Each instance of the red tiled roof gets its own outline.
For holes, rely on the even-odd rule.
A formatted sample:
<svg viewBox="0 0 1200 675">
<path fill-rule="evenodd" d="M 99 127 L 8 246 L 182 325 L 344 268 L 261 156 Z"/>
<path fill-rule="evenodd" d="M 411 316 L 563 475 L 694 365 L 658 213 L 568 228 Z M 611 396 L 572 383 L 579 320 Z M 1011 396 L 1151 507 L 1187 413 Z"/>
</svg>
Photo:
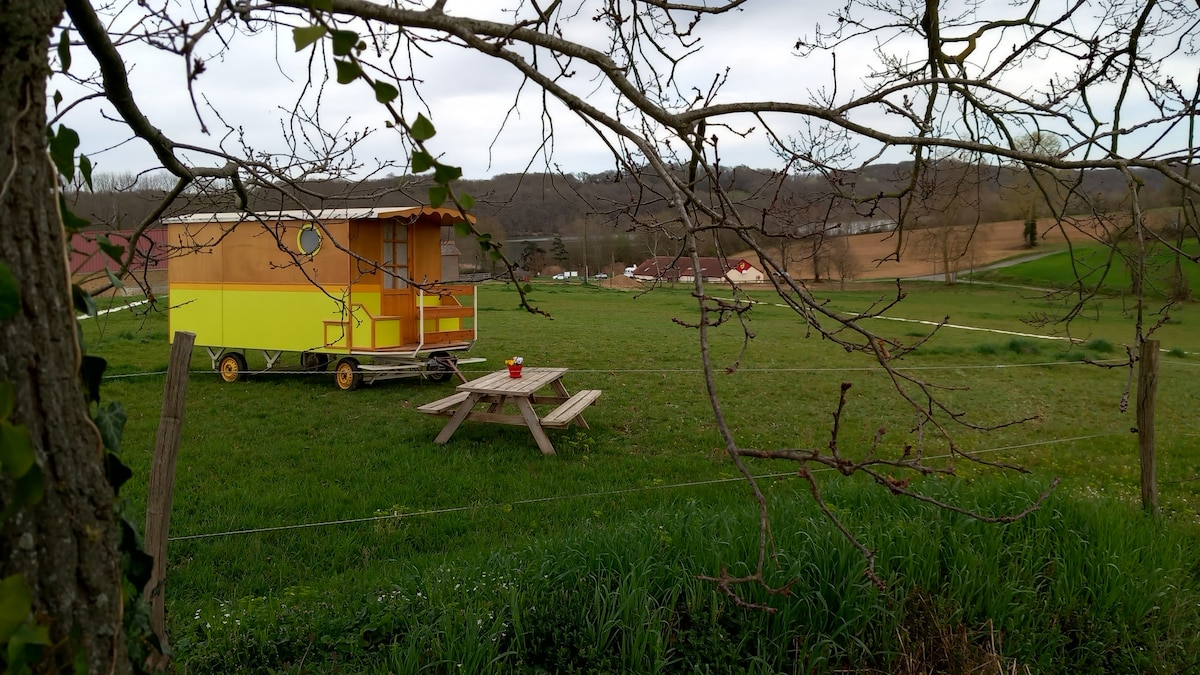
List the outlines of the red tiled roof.
<svg viewBox="0 0 1200 675">
<path fill-rule="evenodd" d="M 659 278 L 667 280 L 676 280 L 682 277 L 695 277 L 691 259 L 684 257 L 658 256 L 646 260 L 638 266 L 632 273 L 634 277 L 646 277 Z M 739 260 L 734 261 L 717 257 L 701 257 L 699 261 L 701 276 L 706 279 L 719 279 L 725 276 L 729 271 L 735 269 L 743 261 Z"/>
</svg>

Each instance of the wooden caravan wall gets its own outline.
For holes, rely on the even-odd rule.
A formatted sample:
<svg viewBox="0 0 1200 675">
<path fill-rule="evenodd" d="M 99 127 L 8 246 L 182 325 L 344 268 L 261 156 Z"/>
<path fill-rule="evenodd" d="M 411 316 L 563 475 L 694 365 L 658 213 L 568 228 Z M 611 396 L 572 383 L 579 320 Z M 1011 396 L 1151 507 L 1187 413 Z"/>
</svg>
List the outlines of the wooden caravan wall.
<svg viewBox="0 0 1200 675">
<path fill-rule="evenodd" d="M 350 281 L 350 256 L 338 247 L 348 246 L 350 230 L 347 222 L 325 221 L 318 229 L 322 235 L 321 246 L 311 257 L 300 251 L 298 238 L 305 224 L 297 221 L 265 222 L 248 221 L 240 223 L 169 224 L 167 244 L 173 255 L 169 265 L 171 335 L 180 330 L 195 332 L 198 345 L 230 348 L 299 351 L 329 347 L 345 349 L 345 344 L 328 344 L 323 322 L 340 321 Z"/>
<path fill-rule="evenodd" d="M 375 263 L 383 259 L 383 227 L 388 219 L 354 220 L 349 225 L 351 248 L 355 256 L 349 261 L 352 271 L 350 300 L 355 319 L 347 323 L 346 330 L 350 335 L 350 343 L 355 350 L 384 349 L 413 344 L 418 341 L 418 322 L 416 306 L 417 290 L 411 287 L 401 290 L 384 290 L 384 273 L 378 271 Z M 422 284 L 441 281 L 441 218 L 437 215 L 425 215 L 408 224 L 408 275 L 415 283 Z"/>
<path fill-rule="evenodd" d="M 441 233 L 442 219 L 434 215 L 426 215 L 419 220 L 412 236 L 412 245 L 414 250 L 411 276 L 415 282 L 422 284 L 449 281 L 442 278 Z"/>
</svg>

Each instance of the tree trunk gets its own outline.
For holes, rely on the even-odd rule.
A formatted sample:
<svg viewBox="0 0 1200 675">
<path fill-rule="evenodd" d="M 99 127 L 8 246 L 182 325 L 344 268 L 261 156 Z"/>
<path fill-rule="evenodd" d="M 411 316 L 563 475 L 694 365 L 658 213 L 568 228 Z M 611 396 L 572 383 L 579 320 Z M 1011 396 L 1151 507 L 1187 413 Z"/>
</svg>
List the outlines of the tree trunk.
<svg viewBox="0 0 1200 675">
<path fill-rule="evenodd" d="M 61 0 L 0 0 L 0 143 L 0 257 L 19 283 L 20 309 L 15 317 L 0 322 L 0 378 L 13 384 L 17 400 L 11 422 L 26 425 L 44 478 L 44 496 L 0 525 L 0 578 L 21 573 L 32 595 L 34 617 L 48 627 L 55 647 L 35 668 L 40 671 L 70 670 L 78 654 L 88 673 L 128 672 L 122 617 L 121 571 L 112 493 L 104 475 L 100 437 L 91 421 L 77 375 L 79 349 L 76 340 L 62 226 L 57 210 L 54 186 L 57 175 L 46 153 L 46 114 L 49 37 L 64 11 Z M 0 499 L 7 504 L 13 497 L 12 482 L 0 477 Z"/>
<path fill-rule="evenodd" d="M 1136 412 L 1139 448 L 1140 485 L 1143 508 L 1152 515 L 1158 516 L 1159 509 L 1156 473 L 1155 438 L 1155 411 L 1158 380 L 1159 340 L 1144 340 L 1139 351 L 1138 370 L 1137 403 Z"/>
<path fill-rule="evenodd" d="M 944 285 L 949 286 L 954 285 L 956 279 L 955 272 L 952 268 L 952 257 L 950 249 L 952 245 L 952 230 L 947 227 L 941 235 L 941 248 L 944 278 Z"/>
</svg>

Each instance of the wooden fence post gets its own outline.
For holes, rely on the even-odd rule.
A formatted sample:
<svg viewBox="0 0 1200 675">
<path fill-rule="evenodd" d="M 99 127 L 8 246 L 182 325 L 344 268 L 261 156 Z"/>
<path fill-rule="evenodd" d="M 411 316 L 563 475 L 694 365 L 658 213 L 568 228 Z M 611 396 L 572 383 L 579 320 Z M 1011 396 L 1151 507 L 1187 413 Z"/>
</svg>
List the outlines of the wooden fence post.
<svg viewBox="0 0 1200 675">
<path fill-rule="evenodd" d="M 1154 421 L 1159 359 L 1159 340 L 1144 340 L 1140 348 L 1137 395 L 1137 420 L 1140 466 L 1140 488 L 1143 508 L 1153 515 L 1158 515 L 1158 494 L 1156 478 Z"/>
<path fill-rule="evenodd" d="M 171 350 L 165 385 L 162 409 L 152 461 L 147 508 L 145 551 L 153 557 L 151 577 L 143 591 L 150 601 L 151 615 L 151 626 L 159 640 L 162 651 L 148 666 L 151 670 L 165 670 L 169 668 L 169 648 L 165 625 L 165 599 L 164 595 L 167 555 L 167 547 L 177 455 L 180 443 L 188 380 L 188 372 L 195 340 L 195 333 L 179 331 L 175 335 Z"/>
</svg>

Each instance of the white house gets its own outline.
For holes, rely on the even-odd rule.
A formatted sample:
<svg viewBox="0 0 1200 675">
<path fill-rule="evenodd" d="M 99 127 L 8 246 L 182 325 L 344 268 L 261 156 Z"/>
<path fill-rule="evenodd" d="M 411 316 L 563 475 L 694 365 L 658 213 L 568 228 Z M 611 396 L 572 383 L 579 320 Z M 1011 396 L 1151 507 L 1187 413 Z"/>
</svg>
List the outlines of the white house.
<svg viewBox="0 0 1200 675">
<path fill-rule="evenodd" d="M 765 280 L 764 274 L 751 263 L 743 259 L 733 260 L 715 257 L 699 258 L 699 275 L 707 282 L 759 283 Z M 697 275 L 690 258 L 681 257 L 660 256 L 648 259 L 636 267 L 631 274 L 632 278 L 642 281 L 666 281 L 693 282 Z"/>
</svg>

